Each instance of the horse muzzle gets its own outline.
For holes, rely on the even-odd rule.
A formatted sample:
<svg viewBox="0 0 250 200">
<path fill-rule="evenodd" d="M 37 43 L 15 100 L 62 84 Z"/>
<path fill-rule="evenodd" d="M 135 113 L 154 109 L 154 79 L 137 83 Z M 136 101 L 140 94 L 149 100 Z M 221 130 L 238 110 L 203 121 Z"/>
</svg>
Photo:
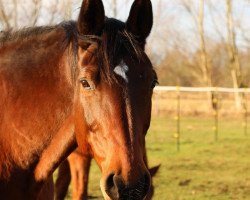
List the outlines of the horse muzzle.
<svg viewBox="0 0 250 200">
<path fill-rule="evenodd" d="M 131 184 L 131 185 L 124 182 L 123 178 L 119 175 L 114 174 L 110 174 L 107 178 L 105 184 L 105 191 L 109 198 L 113 200 L 143 200 L 147 194 L 149 190 L 151 183 L 151 179 L 149 174 L 145 173 L 142 177 L 140 177 L 136 184 Z"/>
</svg>

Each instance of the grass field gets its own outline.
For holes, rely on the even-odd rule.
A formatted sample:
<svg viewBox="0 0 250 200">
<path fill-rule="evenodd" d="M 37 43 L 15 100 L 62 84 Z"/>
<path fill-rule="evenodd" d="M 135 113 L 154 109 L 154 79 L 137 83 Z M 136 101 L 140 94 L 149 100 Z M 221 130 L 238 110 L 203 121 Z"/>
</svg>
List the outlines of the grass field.
<svg viewBox="0 0 250 200">
<path fill-rule="evenodd" d="M 238 119 L 232 119 L 228 118 L 220 120 L 219 129 L 218 141 L 215 143 L 213 129 L 213 119 L 200 117 L 184 118 L 181 119 L 181 141 L 180 152 L 177 153 L 175 139 L 173 136 L 176 131 L 176 122 L 173 118 L 162 117 L 160 118 L 153 118 L 151 127 L 147 137 L 147 146 L 150 166 L 161 164 L 160 171 L 154 179 L 155 191 L 155 195 L 153 199 L 158 200 L 228 200 L 250 200 L 250 129 L 248 136 L 245 136 L 242 126 L 242 122 Z M 89 194 L 97 199 L 102 199 L 101 193 L 99 187 L 100 172 L 94 163 L 91 169 L 89 188 Z"/>
</svg>

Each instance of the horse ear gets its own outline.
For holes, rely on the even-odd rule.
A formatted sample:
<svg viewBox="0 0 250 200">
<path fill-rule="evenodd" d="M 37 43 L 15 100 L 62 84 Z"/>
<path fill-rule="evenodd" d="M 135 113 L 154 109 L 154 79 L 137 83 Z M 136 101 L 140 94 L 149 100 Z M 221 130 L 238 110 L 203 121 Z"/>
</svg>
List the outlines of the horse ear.
<svg viewBox="0 0 250 200">
<path fill-rule="evenodd" d="M 149 171 L 151 176 L 154 177 L 158 171 L 160 167 L 160 165 L 157 165 L 157 166 L 150 168 Z"/>
<path fill-rule="evenodd" d="M 98 35 L 100 34 L 102 30 L 104 25 L 105 15 L 104 7 L 102 1 L 103 0 L 83 0 L 80 12 L 77 23 L 77 28 L 79 33 L 85 35 Z"/>
<path fill-rule="evenodd" d="M 134 2 L 131 8 L 130 13 L 128 19 L 126 23 L 126 29 L 138 38 L 139 42 L 141 42 L 145 43 L 146 39 L 149 35 L 151 31 L 153 23 L 153 16 L 152 5 L 150 0 L 134 0 Z"/>
</svg>

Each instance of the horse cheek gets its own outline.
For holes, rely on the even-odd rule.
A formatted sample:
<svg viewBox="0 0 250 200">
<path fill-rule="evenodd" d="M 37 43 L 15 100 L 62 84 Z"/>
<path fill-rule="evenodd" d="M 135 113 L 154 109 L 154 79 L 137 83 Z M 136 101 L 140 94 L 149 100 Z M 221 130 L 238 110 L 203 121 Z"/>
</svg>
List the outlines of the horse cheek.
<svg viewBox="0 0 250 200">
<path fill-rule="evenodd" d="M 80 105 L 80 103 L 79 102 L 75 108 L 75 131 L 77 143 L 80 150 L 80 151 L 85 152 L 88 150 L 88 145 L 87 134 L 89 131 L 89 129 L 84 118 L 85 118 L 84 113 L 84 111 Z"/>
</svg>

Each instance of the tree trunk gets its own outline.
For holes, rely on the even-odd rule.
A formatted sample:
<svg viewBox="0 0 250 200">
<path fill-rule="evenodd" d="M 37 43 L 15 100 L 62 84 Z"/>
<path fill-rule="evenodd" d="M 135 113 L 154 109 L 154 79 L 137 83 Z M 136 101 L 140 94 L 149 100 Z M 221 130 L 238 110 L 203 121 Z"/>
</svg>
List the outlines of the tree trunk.
<svg viewBox="0 0 250 200">
<path fill-rule="evenodd" d="M 1 1 L 3 0 L 0 0 L 0 23 L 1 21 L 3 25 L 6 30 L 10 29 L 11 25 L 10 27 L 10 22 L 8 21 L 10 21 L 9 17 L 6 12 L 4 6 L 3 2 Z"/>
<path fill-rule="evenodd" d="M 199 30 L 200 44 L 200 64 L 202 69 L 203 75 L 203 79 L 205 86 L 210 87 L 211 85 L 211 78 L 209 66 L 208 60 L 208 56 L 207 54 L 205 42 L 204 29 L 204 0 L 200 0 L 199 10 L 198 25 Z"/>
<path fill-rule="evenodd" d="M 242 79 L 241 68 L 239 59 L 238 52 L 235 39 L 235 35 L 233 18 L 232 13 L 232 0 L 226 0 L 227 16 L 227 38 L 228 36 L 227 48 L 229 59 L 229 65 L 230 67 L 233 84 L 233 87 L 236 89 L 240 88 L 242 85 Z M 235 90 L 234 96 L 235 94 L 235 104 L 237 109 L 240 109 L 241 107 L 241 100 L 240 93 L 236 91 Z"/>
<path fill-rule="evenodd" d="M 117 0 L 112 0 L 112 4 L 113 8 L 112 6 L 113 10 L 113 17 L 116 18 L 117 16 Z"/>
<path fill-rule="evenodd" d="M 204 84 L 206 87 L 210 87 L 212 86 L 211 75 L 211 70 L 209 64 L 208 54 L 207 53 L 205 41 L 204 26 L 204 0 L 200 0 L 199 3 L 199 14 L 197 20 L 198 29 L 199 33 L 200 45 L 200 65 L 202 72 L 203 80 Z M 212 96 L 211 92 L 209 92 L 207 93 L 208 99 L 208 104 L 212 106 Z"/>
</svg>

